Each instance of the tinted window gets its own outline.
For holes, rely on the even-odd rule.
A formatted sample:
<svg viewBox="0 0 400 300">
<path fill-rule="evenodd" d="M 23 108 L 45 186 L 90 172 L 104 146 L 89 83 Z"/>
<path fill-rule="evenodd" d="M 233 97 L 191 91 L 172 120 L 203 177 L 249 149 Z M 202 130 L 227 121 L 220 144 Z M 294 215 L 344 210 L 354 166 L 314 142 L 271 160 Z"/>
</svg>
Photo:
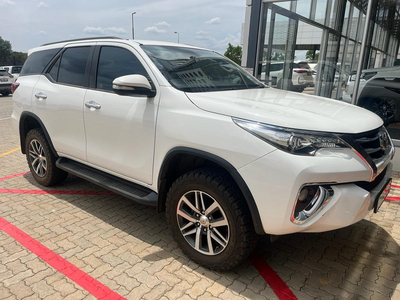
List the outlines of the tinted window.
<svg viewBox="0 0 400 300">
<path fill-rule="evenodd" d="M 74 85 L 80 86 L 84 86 L 84 81 L 86 66 L 89 54 L 90 47 L 79 47 L 75 48 L 70 48 L 65 51 L 62 56 L 58 74 L 58 78 L 57 82 Z"/>
<path fill-rule="evenodd" d="M 147 54 L 173 87 L 186 92 L 205 92 L 227 90 L 233 90 L 259 88 L 266 87 L 263 85 L 242 68 L 223 56 L 215 52 L 200 49 L 183 47 L 159 46 L 153 46 L 148 45 L 140 47 L 145 50 Z"/>
<path fill-rule="evenodd" d="M 283 63 L 272 63 L 270 66 L 270 71 L 279 71 L 283 69 Z"/>
<path fill-rule="evenodd" d="M 28 56 L 28 57 L 22 69 L 20 74 L 22 75 L 35 74 L 41 74 L 47 65 L 50 61 L 60 49 L 49 49 L 51 50 L 47 50 L 35 52 Z"/>
<path fill-rule="evenodd" d="M 141 63 L 133 53 L 125 49 L 116 47 L 102 47 L 101 49 L 98 66 L 96 88 L 104 90 L 108 90 L 112 91 L 112 83 L 114 79 L 121 76 L 135 74 L 139 74 L 148 77 L 148 75 Z"/>
<path fill-rule="evenodd" d="M 12 73 L 17 74 L 19 74 L 21 71 L 22 67 L 13 67 L 12 69 Z"/>
<path fill-rule="evenodd" d="M 60 58 L 58 58 L 56 62 L 53 65 L 49 73 L 49 74 L 52 78 L 53 80 L 57 81 L 58 73 L 60 62 Z"/>
<path fill-rule="evenodd" d="M 0 76 L 7 76 L 10 74 L 5 70 L 0 70 Z"/>
</svg>

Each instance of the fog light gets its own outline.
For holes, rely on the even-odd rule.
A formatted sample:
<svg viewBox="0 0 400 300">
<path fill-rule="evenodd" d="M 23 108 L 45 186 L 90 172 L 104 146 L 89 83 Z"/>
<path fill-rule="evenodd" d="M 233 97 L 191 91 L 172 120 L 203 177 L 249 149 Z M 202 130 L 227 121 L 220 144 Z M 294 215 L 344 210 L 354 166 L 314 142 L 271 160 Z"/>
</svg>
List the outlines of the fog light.
<svg viewBox="0 0 400 300">
<path fill-rule="evenodd" d="M 317 211 L 321 209 L 329 202 L 333 195 L 333 190 L 322 186 L 306 186 L 301 189 L 297 197 L 291 220 L 295 223 L 303 223 L 313 216 Z"/>
</svg>

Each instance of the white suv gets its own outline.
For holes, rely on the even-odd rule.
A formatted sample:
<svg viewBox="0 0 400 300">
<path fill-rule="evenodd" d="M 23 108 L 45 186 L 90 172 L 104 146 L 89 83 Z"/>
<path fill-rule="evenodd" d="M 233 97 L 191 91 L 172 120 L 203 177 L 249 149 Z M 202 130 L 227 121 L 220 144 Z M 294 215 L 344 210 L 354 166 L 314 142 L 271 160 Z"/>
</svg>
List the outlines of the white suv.
<svg viewBox="0 0 400 300">
<path fill-rule="evenodd" d="M 367 110 L 340 102 L 266 87 L 233 62 L 215 52 L 180 44 L 106 38 L 68 41 L 45 45 L 31 50 L 15 87 L 13 119 L 20 136 L 22 150 L 36 181 L 45 186 L 61 183 L 71 173 L 141 203 L 156 206 L 159 212 L 165 211 L 175 240 L 188 256 L 206 267 L 225 270 L 235 266 L 251 252 L 260 234 L 280 235 L 299 232 L 321 232 L 348 226 L 364 218 L 369 212 L 378 210 L 389 189 L 394 148 L 380 118 Z"/>
<path fill-rule="evenodd" d="M 11 86 L 14 81 L 14 77 L 5 70 L 1 70 L 0 68 L 0 94 L 2 94 L 4 96 L 8 96 L 11 92 Z"/>
</svg>

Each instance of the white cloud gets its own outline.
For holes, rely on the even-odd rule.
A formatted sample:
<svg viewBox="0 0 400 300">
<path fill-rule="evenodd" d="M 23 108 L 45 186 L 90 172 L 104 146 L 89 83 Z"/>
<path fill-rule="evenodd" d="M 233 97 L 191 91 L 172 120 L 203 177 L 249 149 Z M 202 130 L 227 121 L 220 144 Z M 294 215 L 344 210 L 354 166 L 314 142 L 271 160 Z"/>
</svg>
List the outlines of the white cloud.
<svg viewBox="0 0 400 300">
<path fill-rule="evenodd" d="M 213 38 L 208 34 L 210 33 L 201 30 L 196 33 L 195 38 L 197 40 L 209 40 Z"/>
<path fill-rule="evenodd" d="M 37 7 L 40 8 L 44 7 L 42 8 L 48 8 L 49 6 L 44 2 L 40 2 Z"/>
<path fill-rule="evenodd" d="M 218 17 L 214 18 L 213 18 L 205 22 L 205 24 L 217 24 L 221 23 L 221 19 Z"/>
<path fill-rule="evenodd" d="M 160 22 L 159 22 L 154 25 L 157 26 L 161 26 L 162 27 L 163 26 L 168 27 L 172 26 L 170 24 L 164 21 Z"/>
<path fill-rule="evenodd" d="M 15 5 L 15 2 L 11 0 L 0 0 L 0 6 L 11 5 Z"/>
<path fill-rule="evenodd" d="M 158 34 L 167 32 L 167 30 L 163 29 L 159 29 L 159 28 L 155 26 L 151 26 L 144 29 L 145 32 L 154 33 Z"/>
<path fill-rule="evenodd" d="M 119 33 L 127 33 L 127 31 L 125 29 L 120 27 L 121 28 L 113 27 L 109 27 L 105 29 L 106 32 Z"/>
<path fill-rule="evenodd" d="M 83 30 L 84 33 L 91 34 L 97 34 L 102 35 L 110 33 L 115 33 L 124 34 L 128 32 L 123 28 L 111 27 L 104 28 L 100 27 L 86 26 Z"/>
<path fill-rule="evenodd" d="M 237 33 L 237 35 L 227 34 L 229 35 L 222 39 L 218 39 L 212 36 L 207 32 L 203 31 L 198 31 L 195 36 L 195 38 L 198 42 L 197 45 L 201 47 L 213 49 L 221 53 L 224 53 L 228 45 L 228 43 L 230 43 L 235 46 L 240 44 L 240 33 Z"/>
</svg>

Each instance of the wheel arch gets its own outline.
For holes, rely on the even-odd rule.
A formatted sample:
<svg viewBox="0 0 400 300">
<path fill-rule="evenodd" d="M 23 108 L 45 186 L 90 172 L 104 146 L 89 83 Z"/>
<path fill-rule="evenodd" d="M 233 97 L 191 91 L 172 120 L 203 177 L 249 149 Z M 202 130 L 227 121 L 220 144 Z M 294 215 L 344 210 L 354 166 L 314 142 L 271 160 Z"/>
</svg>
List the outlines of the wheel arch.
<svg viewBox="0 0 400 300">
<path fill-rule="evenodd" d="M 166 196 L 170 187 L 175 179 L 187 172 L 207 164 L 219 167 L 226 171 L 237 185 L 245 200 L 249 209 L 253 223 L 254 228 L 256 233 L 261 235 L 265 234 L 262 224 L 259 212 L 254 199 L 247 185 L 242 177 L 234 166 L 224 159 L 216 155 L 201 150 L 185 147 L 177 147 L 170 150 L 166 155 L 161 166 L 158 178 L 158 192 L 159 196 L 158 207 L 158 211 L 161 212 L 165 210 L 165 204 Z"/>
<path fill-rule="evenodd" d="M 27 134 L 31 129 L 40 128 L 43 132 L 49 144 L 51 150 L 56 157 L 58 156 L 47 130 L 45 126 L 38 116 L 31 112 L 23 112 L 20 117 L 19 124 L 20 143 L 21 147 L 21 152 L 26 155 L 25 143 Z"/>
</svg>

